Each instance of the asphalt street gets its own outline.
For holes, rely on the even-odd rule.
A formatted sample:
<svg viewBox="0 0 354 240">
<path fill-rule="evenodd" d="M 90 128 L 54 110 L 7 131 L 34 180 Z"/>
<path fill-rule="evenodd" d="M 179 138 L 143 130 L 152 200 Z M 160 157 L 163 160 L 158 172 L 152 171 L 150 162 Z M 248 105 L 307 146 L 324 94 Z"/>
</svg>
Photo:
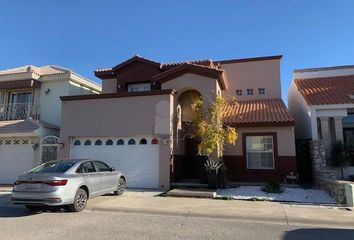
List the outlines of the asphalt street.
<svg viewBox="0 0 354 240">
<path fill-rule="evenodd" d="M 314 239 L 329 240 L 354 239 L 354 229 L 325 228 L 308 226 L 290 226 L 283 224 L 279 224 L 263 222 L 247 222 L 224 219 L 153 215 L 147 214 L 114 213 L 85 211 L 80 213 L 56 212 L 51 211 L 36 213 L 32 213 L 20 206 L 0 206 L 0 240 L 25 239 L 47 240 L 50 239 L 86 239 L 196 239 L 245 239 L 249 240 L 258 239 L 266 240 L 269 239 L 300 240 Z"/>
<path fill-rule="evenodd" d="M 322 227 L 307 225 L 289 225 L 282 223 L 255 221 L 249 221 L 230 219 L 184 216 L 178 216 L 138 213 L 103 212 L 86 210 L 80 213 L 72 213 L 59 210 L 51 210 L 35 213 L 28 211 L 25 207 L 11 204 L 9 200 L 9 194 L 4 193 L 0 193 L 0 240 L 34 239 L 38 240 L 61 239 L 76 239 L 163 239 L 242 239 L 253 240 L 260 239 L 264 240 L 271 239 L 296 240 L 294 239 L 305 240 L 329 240 L 354 239 L 354 222 L 353 229 Z"/>
</svg>

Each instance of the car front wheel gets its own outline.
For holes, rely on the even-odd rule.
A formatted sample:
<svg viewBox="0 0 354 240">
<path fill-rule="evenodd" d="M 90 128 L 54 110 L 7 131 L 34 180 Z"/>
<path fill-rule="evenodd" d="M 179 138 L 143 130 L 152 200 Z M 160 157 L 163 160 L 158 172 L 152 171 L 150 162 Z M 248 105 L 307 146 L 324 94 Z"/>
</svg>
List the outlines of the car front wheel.
<svg viewBox="0 0 354 240">
<path fill-rule="evenodd" d="M 118 190 L 113 193 L 116 195 L 122 195 L 124 193 L 126 186 L 126 182 L 124 178 L 122 177 L 120 177 L 118 181 L 117 189 Z"/>
<path fill-rule="evenodd" d="M 69 205 L 69 210 L 73 211 L 74 212 L 79 212 L 83 210 L 86 206 L 88 198 L 87 192 L 83 189 L 79 188 L 75 196 L 74 203 L 71 205 Z"/>
</svg>

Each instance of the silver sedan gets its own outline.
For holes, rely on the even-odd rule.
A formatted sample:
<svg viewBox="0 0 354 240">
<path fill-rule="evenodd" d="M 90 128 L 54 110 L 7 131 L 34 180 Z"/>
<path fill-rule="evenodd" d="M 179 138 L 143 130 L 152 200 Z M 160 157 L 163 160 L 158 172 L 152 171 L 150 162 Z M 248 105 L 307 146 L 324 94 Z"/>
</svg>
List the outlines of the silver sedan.
<svg viewBox="0 0 354 240">
<path fill-rule="evenodd" d="M 59 206 L 66 205 L 72 211 L 80 211 L 84 209 L 89 198 L 102 195 L 113 192 L 117 195 L 123 194 L 126 186 L 126 179 L 123 173 L 117 171 L 102 161 L 98 161 L 85 159 L 69 159 L 71 160 L 52 161 L 41 164 L 28 172 L 18 177 L 16 182 L 12 191 L 12 202 L 16 204 L 24 204 L 29 210 L 37 210 L 42 206 Z"/>
</svg>

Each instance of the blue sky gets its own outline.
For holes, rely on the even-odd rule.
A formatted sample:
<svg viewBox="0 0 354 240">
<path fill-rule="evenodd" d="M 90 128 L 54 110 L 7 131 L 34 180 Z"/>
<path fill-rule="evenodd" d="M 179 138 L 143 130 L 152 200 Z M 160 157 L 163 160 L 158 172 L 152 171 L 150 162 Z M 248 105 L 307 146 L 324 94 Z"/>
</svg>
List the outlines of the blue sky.
<svg viewBox="0 0 354 240">
<path fill-rule="evenodd" d="M 135 54 L 163 62 L 210 58 L 215 60 L 274 55 L 280 54 L 284 55 L 282 63 L 282 95 L 286 102 L 293 69 L 300 68 L 354 64 L 354 0 L 331 1 L 327 0 L 290 0 L 198 1 L 189 0 L 163 1 L 91 1 L 87 0 L 31 1 L 1 0 L 0 5 L 0 69 L 9 68 L 28 64 L 39 65 L 53 64 L 70 68 L 86 77 L 99 81 L 93 74 L 94 69 L 114 66 Z"/>
</svg>

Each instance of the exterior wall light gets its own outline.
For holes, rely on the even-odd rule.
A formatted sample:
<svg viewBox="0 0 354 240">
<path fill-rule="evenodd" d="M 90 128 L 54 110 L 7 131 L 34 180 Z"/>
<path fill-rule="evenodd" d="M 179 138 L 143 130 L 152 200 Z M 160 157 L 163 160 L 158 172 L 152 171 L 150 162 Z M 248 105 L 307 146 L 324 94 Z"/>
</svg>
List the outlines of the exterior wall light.
<svg viewBox="0 0 354 240">
<path fill-rule="evenodd" d="M 38 143 L 34 143 L 32 146 L 33 151 L 35 151 L 39 146 L 39 144 Z"/>
</svg>

